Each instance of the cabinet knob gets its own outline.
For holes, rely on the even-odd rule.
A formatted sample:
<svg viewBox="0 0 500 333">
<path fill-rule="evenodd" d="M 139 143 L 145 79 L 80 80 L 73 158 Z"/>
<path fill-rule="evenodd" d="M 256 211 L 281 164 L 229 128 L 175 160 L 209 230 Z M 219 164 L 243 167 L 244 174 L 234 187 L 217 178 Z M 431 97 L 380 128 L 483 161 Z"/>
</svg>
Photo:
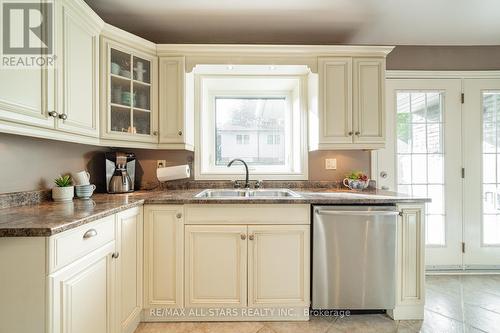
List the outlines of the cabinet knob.
<svg viewBox="0 0 500 333">
<path fill-rule="evenodd" d="M 119 256 L 120 255 L 119 252 L 115 252 L 112 254 L 112 258 L 115 259 L 117 259 Z"/>
<path fill-rule="evenodd" d="M 60 114 L 58 117 L 60 118 L 58 119 L 66 120 L 67 119 L 67 115 L 64 113 Z"/>
<path fill-rule="evenodd" d="M 361 134 L 359 133 L 361 132 L 357 131 L 356 130 L 355 135 L 359 136 Z"/>
<path fill-rule="evenodd" d="M 347 133 L 349 134 L 347 135 L 352 136 L 353 134 L 353 132 L 351 131 Z"/>
<path fill-rule="evenodd" d="M 51 111 L 47 113 L 49 114 L 48 115 L 55 118 L 58 117 L 58 113 L 55 111 Z"/>
<path fill-rule="evenodd" d="M 178 136 L 182 136 L 183 134 L 182 130 L 179 130 L 178 132 Z"/>
<path fill-rule="evenodd" d="M 182 216 L 182 214 L 181 213 L 177 213 L 176 216 L 176 218 L 181 218 Z"/>
<path fill-rule="evenodd" d="M 241 234 L 240 236 L 242 240 L 245 240 L 246 238 L 246 234 Z"/>
<path fill-rule="evenodd" d="M 254 234 L 250 234 L 249 236 L 249 240 L 253 241 L 254 239 Z"/>
<path fill-rule="evenodd" d="M 158 131 L 153 131 L 153 135 L 156 136 L 158 135 Z"/>
</svg>

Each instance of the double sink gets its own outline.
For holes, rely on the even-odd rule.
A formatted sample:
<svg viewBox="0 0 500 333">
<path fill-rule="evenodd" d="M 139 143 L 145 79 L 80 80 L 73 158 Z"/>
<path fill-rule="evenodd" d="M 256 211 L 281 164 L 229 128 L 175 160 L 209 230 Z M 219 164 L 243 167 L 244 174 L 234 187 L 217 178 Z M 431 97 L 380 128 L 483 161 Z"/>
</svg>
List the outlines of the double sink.
<svg viewBox="0 0 500 333">
<path fill-rule="evenodd" d="M 288 189 L 207 189 L 195 195 L 195 198 L 212 199 L 223 199 L 246 198 L 301 198 L 300 195 Z"/>
</svg>

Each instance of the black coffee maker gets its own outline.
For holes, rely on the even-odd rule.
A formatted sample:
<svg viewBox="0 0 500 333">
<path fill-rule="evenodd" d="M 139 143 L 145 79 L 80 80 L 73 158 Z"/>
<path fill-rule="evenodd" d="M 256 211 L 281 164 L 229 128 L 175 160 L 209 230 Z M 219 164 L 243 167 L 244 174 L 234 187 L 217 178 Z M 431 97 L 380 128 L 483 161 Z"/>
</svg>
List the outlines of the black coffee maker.
<svg viewBox="0 0 500 333">
<path fill-rule="evenodd" d="M 106 187 L 108 193 L 125 193 L 134 191 L 135 175 L 136 159 L 135 154 L 122 152 L 111 152 L 105 153 L 106 169 Z"/>
</svg>

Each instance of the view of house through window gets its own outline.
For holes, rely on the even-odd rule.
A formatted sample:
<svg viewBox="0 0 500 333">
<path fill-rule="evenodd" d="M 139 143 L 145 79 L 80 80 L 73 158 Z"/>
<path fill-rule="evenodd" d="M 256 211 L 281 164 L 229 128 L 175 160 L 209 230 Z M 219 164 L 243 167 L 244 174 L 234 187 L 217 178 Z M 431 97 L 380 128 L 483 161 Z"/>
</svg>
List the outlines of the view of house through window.
<svg viewBox="0 0 500 333">
<path fill-rule="evenodd" d="M 397 134 L 398 192 L 406 193 L 417 196 L 431 198 L 432 202 L 427 204 L 426 235 L 426 245 L 444 245 L 446 241 L 445 236 L 444 174 L 443 113 L 443 94 L 437 91 L 427 92 L 417 92 L 397 92 Z"/>
<path fill-rule="evenodd" d="M 216 143 L 215 147 L 216 165 L 224 165 L 235 158 L 241 158 L 251 165 L 285 165 L 285 124 L 287 108 L 285 97 L 215 97 Z"/>
</svg>

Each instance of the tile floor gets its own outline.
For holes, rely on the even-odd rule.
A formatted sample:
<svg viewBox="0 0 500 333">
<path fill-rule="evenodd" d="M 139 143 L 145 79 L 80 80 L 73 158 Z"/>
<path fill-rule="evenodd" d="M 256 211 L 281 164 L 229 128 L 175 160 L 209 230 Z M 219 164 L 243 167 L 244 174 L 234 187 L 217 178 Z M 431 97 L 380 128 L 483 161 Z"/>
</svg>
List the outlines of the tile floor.
<svg viewBox="0 0 500 333">
<path fill-rule="evenodd" d="M 165 323 L 141 323 L 135 333 L 295 333 L 334 333 L 343 332 L 347 333 L 390 332 L 434 332 L 438 333 L 459 332 L 500 332 L 500 275 L 466 275 L 458 276 L 449 275 L 445 276 L 426 276 L 426 296 L 425 317 L 423 321 L 394 321 L 382 314 L 356 315 L 342 318 L 322 317 L 314 317 L 308 322 L 239 322 Z"/>
</svg>

